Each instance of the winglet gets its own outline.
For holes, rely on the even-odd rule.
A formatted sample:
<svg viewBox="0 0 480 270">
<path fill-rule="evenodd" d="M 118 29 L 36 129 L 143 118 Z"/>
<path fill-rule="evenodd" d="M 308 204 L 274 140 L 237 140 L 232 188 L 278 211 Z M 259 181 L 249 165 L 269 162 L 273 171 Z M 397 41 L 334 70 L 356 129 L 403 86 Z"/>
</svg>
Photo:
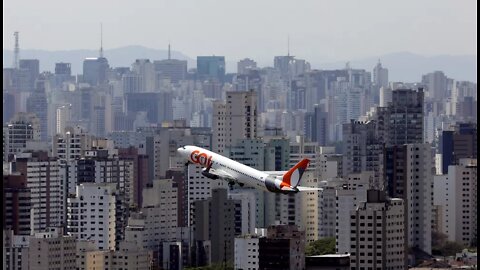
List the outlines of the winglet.
<svg viewBox="0 0 480 270">
<path fill-rule="evenodd" d="M 281 186 L 295 187 L 298 185 L 303 174 L 307 168 L 309 164 L 310 160 L 308 159 L 303 159 L 293 167 L 286 173 L 283 175 L 282 180 Z"/>
</svg>

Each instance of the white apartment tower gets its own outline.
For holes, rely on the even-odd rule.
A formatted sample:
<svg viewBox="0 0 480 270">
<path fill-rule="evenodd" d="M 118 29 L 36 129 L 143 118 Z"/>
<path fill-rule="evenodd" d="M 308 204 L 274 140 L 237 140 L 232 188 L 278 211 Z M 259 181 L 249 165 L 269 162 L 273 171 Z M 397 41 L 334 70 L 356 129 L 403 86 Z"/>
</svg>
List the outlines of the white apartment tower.
<svg viewBox="0 0 480 270">
<path fill-rule="evenodd" d="M 212 140 L 214 143 L 212 146 L 212 150 L 220 154 L 224 153 L 226 147 L 236 144 L 237 139 L 253 139 L 257 137 L 257 94 L 253 91 L 230 91 L 226 93 L 226 103 L 216 102 L 213 105 L 213 118 L 212 125 L 213 135 Z"/>
<path fill-rule="evenodd" d="M 71 119 L 71 104 L 66 104 L 68 105 L 63 105 L 57 108 L 56 113 L 55 134 L 63 134 L 65 133 L 65 129 Z"/>
<path fill-rule="evenodd" d="M 143 202 L 141 211 L 145 219 L 145 232 L 143 237 L 146 242 L 146 248 L 157 250 L 159 245 L 163 242 L 175 240 L 177 224 L 177 212 L 178 214 L 177 205 L 177 189 L 172 179 L 159 179 L 153 181 L 153 186 L 144 188 L 143 191 Z"/>
<path fill-rule="evenodd" d="M 404 207 L 403 200 L 398 198 L 390 199 L 386 199 L 383 191 L 369 189 L 366 202 L 360 202 L 355 210 L 350 211 L 349 221 L 353 225 L 349 234 L 348 234 L 351 239 L 350 252 L 350 269 L 406 269 L 406 249 L 404 219 Z"/>
<path fill-rule="evenodd" d="M 234 269 L 248 269 L 255 270 L 259 269 L 259 238 L 254 235 L 244 236 L 235 238 L 234 243 L 235 247 L 234 248 Z"/>
<path fill-rule="evenodd" d="M 365 172 L 358 174 L 354 174 L 348 175 L 341 185 L 341 187 L 336 187 L 336 203 L 335 205 L 336 209 L 335 226 L 336 248 L 336 254 L 347 254 L 350 252 L 351 238 L 349 237 L 352 225 L 349 221 L 350 212 L 356 209 L 360 202 L 365 202 L 367 199 L 367 191 L 369 188 L 370 179 L 373 177 L 371 172 Z M 332 209 L 330 207 L 326 209 Z"/>
<path fill-rule="evenodd" d="M 93 144 L 94 136 L 90 135 L 86 133 L 79 127 L 74 128 L 70 127 L 68 128 L 61 131 L 63 132 L 54 136 L 53 143 L 53 155 L 57 157 L 62 164 L 69 163 L 80 158 L 84 157 L 85 151 L 90 150 Z"/>
<path fill-rule="evenodd" d="M 434 205 L 440 206 L 440 220 L 444 221 L 439 226 L 440 231 L 448 236 L 448 241 L 455 241 L 461 243 L 466 246 L 472 245 L 477 238 L 477 191 L 478 187 L 477 180 L 477 159 L 460 159 L 458 165 L 452 165 L 448 167 L 448 174 L 435 176 L 434 187 Z"/>
<path fill-rule="evenodd" d="M 141 83 L 141 87 L 140 92 L 154 92 L 155 88 L 155 71 L 154 64 L 148 59 L 136 59 L 134 63 L 132 65 L 132 71 L 140 76 Z"/>
<path fill-rule="evenodd" d="M 401 198 L 405 201 L 406 209 L 407 244 L 409 248 L 418 248 L 431 255 L 432 208 L 433 206 L 433 186 L 434 162 L 430 144 L 406 144 L 386 148 L 385 167 L 387 186 L 387 190 L 390 197 L 397 198 Z"/>
<path fill-rule="evenodd" d="M 26 176 L 27 188 L 30 188 L 31 200 L 31 207 L 30 211 L 31 221 L 31 233 L 43 231 L 50 227 L 60 227 L 64 225 L 65 219 L 66 186 L 65 179 L 65 172 L 61 167 L 59 161 L 55 158 L 48 157 L 46 152 L 40 152 L 25 153 L 19 154 L 15 163 L 16 171 L 21 173 Z"/>
<path fill-rule="evenodd" d="M 67 230 L 68 234 L 74 236 L 78 240 L 94 240 L 97 248 L 101 250 L 115 250 L 116 226 L 116 220 L 115 216 L 116 212 L 116 189 L 114 184 L 108 183 L 84 183 L 77 186 L 76 197 L 68 197 L 67 224 Z"/>
</svg>

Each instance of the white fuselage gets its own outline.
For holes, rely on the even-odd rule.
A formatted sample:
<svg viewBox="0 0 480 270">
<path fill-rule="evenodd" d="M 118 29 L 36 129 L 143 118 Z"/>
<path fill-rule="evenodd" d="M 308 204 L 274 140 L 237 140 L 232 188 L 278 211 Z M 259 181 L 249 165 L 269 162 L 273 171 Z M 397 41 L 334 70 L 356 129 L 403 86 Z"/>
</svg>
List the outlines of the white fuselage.
<svg viewBox="0 0 480 270">
<path fill-rule="evenodd" d="M 179 147 L 178 152 L 190 162 L 203 167 L 207 168 L 209 164 L 212 164 L 210 168 L 216 171 L 220 170 L 227 173 L 238 182 L 251 187 L 268 191 L 265 184 L 265 180 L 268 174 L 245 165 L 210 151 L 196 146 L 185 146 L 183 149 Z"/>
</svg>

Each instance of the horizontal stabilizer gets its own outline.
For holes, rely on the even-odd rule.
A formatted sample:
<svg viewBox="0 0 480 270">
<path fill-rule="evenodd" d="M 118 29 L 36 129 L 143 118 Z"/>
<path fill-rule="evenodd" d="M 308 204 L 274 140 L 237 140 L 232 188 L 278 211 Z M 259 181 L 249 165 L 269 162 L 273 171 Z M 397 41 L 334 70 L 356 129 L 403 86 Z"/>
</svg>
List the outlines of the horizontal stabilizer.
<svg viewBox="0 0 480 270">
<path fill-rule="evenodd" d="M 306 187 L 302 186 L 297 186 L 296 188 L 300 191 L 319 191 L 324 189 L 322 188 Z"/>
<path fill-rule="evenodd" d="M 288 172 L 289 171 L 261 171 L 264 173 L 275 176 L 282 176 Z"/>
</svg>

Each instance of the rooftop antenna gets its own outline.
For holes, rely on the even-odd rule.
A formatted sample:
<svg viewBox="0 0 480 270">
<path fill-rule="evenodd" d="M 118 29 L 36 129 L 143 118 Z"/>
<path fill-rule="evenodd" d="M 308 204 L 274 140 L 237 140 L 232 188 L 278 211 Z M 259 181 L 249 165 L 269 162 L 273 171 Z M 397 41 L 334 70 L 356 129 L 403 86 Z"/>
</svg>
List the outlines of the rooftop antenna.
<svg viewBox="0 0 480 270">
<path fill-rule="evenodd" d="M 171 53 L 170 46 L 170 42 L 169 40 L 168 49 L 168 60 L 171 60 Z"/>
<path fill-rule="evenodd" d="M 290 42 L 289 41 L 289 35 L 287 35 L 287 55 L 289 58 L 290 55 L 290 51 L 289 49 L 290 45 L 289 47 Z"/>
<path fill-rule="evenodd" d="M 19 67 L 19 33 L 20 32 L 16 31 L 14 33 L 15 40 L 14 55 L 14 60 L 13 67 L 16 69 L 20 68 Z"/>
<path fill-rule="evenodd" d="M 103 58 L 103 25 L 101 22 L 101 42 L 100 53 L 100 57 Z"/>
</svg>

